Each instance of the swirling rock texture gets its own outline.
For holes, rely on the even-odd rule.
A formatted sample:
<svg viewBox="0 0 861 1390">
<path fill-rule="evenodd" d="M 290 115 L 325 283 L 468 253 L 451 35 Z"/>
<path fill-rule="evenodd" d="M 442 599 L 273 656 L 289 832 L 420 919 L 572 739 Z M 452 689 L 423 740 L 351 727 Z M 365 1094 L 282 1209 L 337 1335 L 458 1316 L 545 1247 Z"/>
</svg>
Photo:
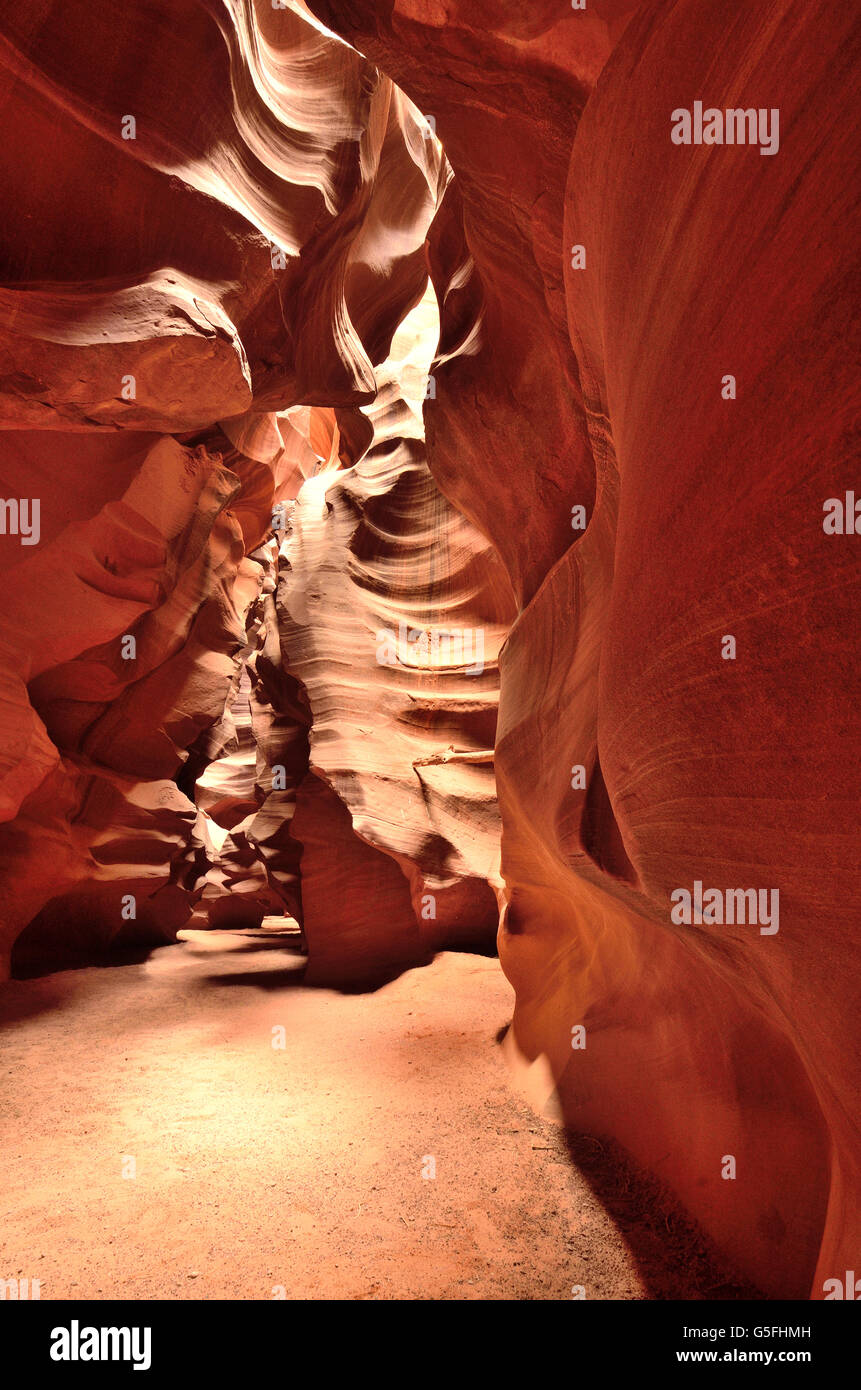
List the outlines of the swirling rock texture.
<svg viewBox="0 0 861 1390">
<path fill-rule="evenodd" d="M 346 970 L 393 967 L 419 959 L 442 945 L 481 946 L 496 931 L 499 839 L 492 767 L 498 692 L 497 654 L 515 610 L 512 591 L 499 556 L 435 488 L 425 460 L 421 410 L 427 387 L 427 364 L 438 336 L 438 315 L 432 294 L 406 319 L 377 375 L 377 397 L 365 416 L 373 431 L 354 467 L 333 476 L 324 472 L 304 485 L 293 513 L 291 537 L 281 546 L 286 565 L 277 597 L 282 647 L 306 694 L 312 714 L 309 775 L 299 788 L 292 832 L 301 843 L 304 925 L 310 954 L 308 979 L 343 979 Z"/>
<path fill-rule="evenodd" d="M 526 1060 L 544 1058 L 569 1124 L 613 1136 L 675 1191 L 756 1282 L 773 1294 L 821 1297 L 824 1280 L 856 1265 L 858 1140 L 850 1114 L 859 1074 L 852 1030 L 857 973 L 847 968 L 857 918 L 857 811 L 850 636 L 860 574 L 853 540 L 823 534 L 823 501 L 854 487 L 848 449 L 851 199 L 850 73 L 858 42 L 848 10 L 822 3 L 709 4 L 704 0 L 536 5 L 315 2 L 315 13 L 389 73 L 435 122 L 456 176 L 431 232 L 432 265 L 443 311 L 437 397 L 426 409 L 429 462 L 443 490 L 497 544 L 521 605 L 502 655 L 500 719 L 496 749 L 506 901 L 499 953 L 518 996 L 513 1039 Z M 673 144 L 670 113 L 695 104 L 780 111 L 780 151 Z M 780 931 L 671 921 L 671 892 L 695 884 L 779 889 Z M 568 519 L 584 505 L 589 525 L 572 536 Z M 725 635 L 736 638 L 735 660 L 721 659 Z M 736 376 L 737 398 L 721 391 L 724 374 Z"/>
<path fill-rule="evenodd" d="M 748 1277 L 773 1296 L 807 1297 L 858 1264 L 854 933 L 858 926 L 853 630 L 859 578 L 856 537 L 823 530 L 823 502 L 856 486 L 849 460 L 852 63 L 858 48 L 850 7 L 790 0 L 594 0 L 517 5 L 498 0 L 343 0 L 69 4 L 0 7 L 5 215 L 0 293 L 0 479 L 4 499 L 41 499 L 41 540 L 31 551 L 5 526 L 2 646 L 2 945 L 36 955 L 70 942 L 171 939 L 178 926 L 296 918 L 309 948 L 308 979 L 357 985 L 494 933 L 517 1000 L 509 1051 L 575 1129 L 611 1137 L 672 1190 Z M 779 113 L 780 148 L 673 143 L 670 115 L 696 104 Z M 779 929 L 673 918 L 671 893 L 699 884 L 779 894 Z"/>
<path fill-rule="evenodd" d="M 439 495 L 424 462 L 421 405 L 439 326 L 424 244 L 446 182 L 445 158 L 427 123 L 389 79 L 319 25 L 304 7 L 218 3 L 186 5 L 2 7 L 4 110 L 16 133 L 2 153 L 9 208 L 0 293 L 0 410 L 3 500 L 14 499 L 5 526 L 3 829 L 2 950 L 22 963 L 108 943 L 171 940 L 180 926 L 255 924 L 271 914 L 306 923 L 318 977 L 380 978 L 450 942 L 492 944 L 497 924 L 499 837 L 492 764 L 498 682 L 496 653 L 515 609 L 507 577 L 491 545 Z M 385 685 L 376 626 L 487 625 L 483 663 L 433 644 L 417 670 L 395 649 Z M 422 304 L 420 316 L 386 366 L 398 327 Z M 39 503 L 38 534 L 23 535 L 24 506 Z"/>
</svg>

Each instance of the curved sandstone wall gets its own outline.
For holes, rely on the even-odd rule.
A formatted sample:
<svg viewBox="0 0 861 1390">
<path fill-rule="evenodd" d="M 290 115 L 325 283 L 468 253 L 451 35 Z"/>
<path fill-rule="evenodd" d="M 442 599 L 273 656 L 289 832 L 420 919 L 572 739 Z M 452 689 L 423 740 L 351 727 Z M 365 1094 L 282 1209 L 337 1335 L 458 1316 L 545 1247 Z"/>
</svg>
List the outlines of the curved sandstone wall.
<svg viewBox="0 0 861 1390">
<path fill-rule="evenodd" d="M 38 535 L 3 534 L 2 800 L 0 918 L 3 955 L 31 965 L 112 943 L 168 941 L 182 925 L 245 925 L 282 913 L 303 923 L 318 975 L 356 983 L 417 962 L 445 943 L 492 945 L 498 920 L 499 838 L 492 760 L 498 692 L 497 651 L 515 610 L 508 578 L 491 545 L 442 498 L 426 467 L 421 408 L 439 327 L 424 243 L 450 172 L 433 131 L 389 78 L 318 24 L 302 4 L 105 4 L 0 10 L 7 201 L 0 308 L 0 482 L 23 520 L 38 506 Z M 481 627 L 483 661 L 452 647 L 449 630 Z M 410 639 L 382 665 L 376 627 Z M 420 630 L 429 649 L 412 658 Z"/>
<path fill-rule="evenodd" d="M 429 463 L 442 488 L 499 548 L 521 606 L 500 660 L 501 698 L 496 756 L 506 893 L 499 954 L 518 995 L 513 1034 L 520 1061 L 552 1079 L 564 1117 L 575 1127 L 613 1136 L 672 1188 L 759 1284 L 773 1294 L 822 1296 L 824 1280 L 856 1265 L 858 1138 L 850 1113 L 859 1082 L 852 1026 L 858 974 L 847 968 L 858 926 L 856 728 L 850 646 L 860 571 L 853 539 L 823 531 L 823 503 L 854 488 L 849 449 L 851 176 L 851 14 L 828 4 L 713 5 L 697 0 L 531 6 L 395 3 L 318 3 L 315 12 L 388 72 L 435 121 L 456 176 L 431 231 L 432 267 L 443 310 L 437 397 L 426 406 Z M 779 111 L 779 149 L 674 144 L 671 114 L 707 107 Z M 673 920 L 674 892 L 760 888 L 779 906 L 779 925 Z"/>
</svg>

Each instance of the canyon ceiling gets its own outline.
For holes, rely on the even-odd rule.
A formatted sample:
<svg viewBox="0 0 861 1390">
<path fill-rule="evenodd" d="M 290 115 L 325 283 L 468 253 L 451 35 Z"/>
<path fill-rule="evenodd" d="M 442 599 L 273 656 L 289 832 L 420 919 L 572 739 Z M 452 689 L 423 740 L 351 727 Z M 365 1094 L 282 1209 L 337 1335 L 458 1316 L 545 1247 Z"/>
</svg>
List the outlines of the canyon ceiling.
<svg viewBox="0 0 861 1390">
<path fill-rule="evenodd" d="M 508 1051 L 574 1130 L 611 1137 L 673 1193 L 745 1275 L 771 1296 L 806 1297 L 857 1264 L 858 924 L 857 537 L 823 528 L 823 505 L 854 488 L 851 233 L 856 228 L 851 72 L 859 44 L 851 7 L 818 0 L 590 0 L 584 11 L 550 0 L 332 0 L 151 0 L 0 3 L 3 224 L 0 282 L 0 566 L 0 945 L 5 971 L 96 949 L 172 941 L 180 928 L 294 919 L 304 934 L 310 982 L 368 988 L 446 948 L 494 949 L 517 997 Z M 780 112 L 780 149 L 673 143 L 670 113 L 696 104 Z M 779 892 L 779 924 L 678 919 L 671 894 L 695 886 Z"/>
</svg>

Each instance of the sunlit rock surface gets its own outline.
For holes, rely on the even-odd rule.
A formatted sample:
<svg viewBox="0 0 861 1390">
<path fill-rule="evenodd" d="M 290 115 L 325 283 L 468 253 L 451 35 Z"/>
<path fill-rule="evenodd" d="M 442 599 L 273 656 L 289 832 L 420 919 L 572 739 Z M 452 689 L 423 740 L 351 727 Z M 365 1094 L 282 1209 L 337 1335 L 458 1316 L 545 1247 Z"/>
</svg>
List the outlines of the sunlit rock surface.
<svg viewBox="0 0 861 1390">
<path fill-rule="evenodd" d="M 292 514 L 276 601 L 285 662 L 304 687 L 311 715 L 309 776 L 298 788 L 293 834 L 303 843 L 302 890 L 310 978 L 343 977 L 345 970 L 400 964 L 426 956 L 442 943 L 477 946 L 492 940 L 498 918 L 499 838 L 493 766 L 498 690 L 498 652 L 514 613 L 514 595 L 494 548 L 440 495 L 428 471 L 423 444 L 422 413 L 429 361 L 438 337 L 436 302 L 430 294 L 405 321 L 377 374 L 377 401 L 364 412 L 369 442 L 354 466 L 344 471 L 325 470 L 304 485 Z M 356 434 L 360 423 L 345 421 L 345 429 Z"/>
<path fill-rule="evenodd" d="M 849 451 L 849 226 L 858 224 L 851 195 L 851 14 L 824 4 L 598 3 L 575 15 L 562 6 L 452 5 L 317 2 L 315 12 L 386 70 L 434 120 L 455 174 L 431 233 L 432 266 L 443 309 L 437 398 L 426 406 L 429 463 L 442 488 L 498 546 L 522 605 L 501 659 L 500 723 L 496 752 L 507 903 L 500 938 L 501 961 L 517 992 L 513 1047 L 546 1068 L 569 1124 L 614 1136 L 679 1194 L 718 1240 L 769 1293 L 822 1296 L 824 1279 L 856 1264 L 858 1136 L 850 1117 L 859 1074 L 851 1030 L 858 982 L 846 955 L 859 915 L 856 697 L 850 649 L 859 573 L 853 540 L 823 534 L 823 501 L 854 487 Z M 781 151 L 671 144 L 670 112 L 695 103 L 780 110 Z M 780 931 L 763 936 L 755 925 L 673 924 L 670 893 L 695 884 L 779 890 Z M 571 534 L 575 505 L 585 504 L 589 527 Z M 736 637 L 736 659 L 722 659 L 723 635 Z M 724 374 L 736 376 L 737 398 L 723 398 Z M 585 269 L 574 269 L 573 247 L 585 248 Z"/>
<path fill-rule="evenodd" d="M 497 651 L 514 611 L 508 580 L 490 545 L 440 497 L 424 463 L 421 406 L 439 330 L 424 246 L 448 173 L 430 127 L 388 78 L 321 27 L 302 5 L 116 7 L 108 3 L 41 11 L 0 10 L 4 113 L 16 131 L 0 152 L 7 199 L 0 292 L 0 478 L 4 498 L 39 499 L 32 539 L 4 534 L 2 817 L 2 950 L 29 962 L 110 944 L 169 940 L 180 926 L 256 924 L 267 916 L 308 917 L 316 968 L 345 981 L 425 959 L 440 943 L 492 944 L 498 919 L 499 839 L 492 762 L 498 682 Z M 487 625 L 486 664 L 470 679 L 456 657 L 384 681 L 373 624 Z M 299 614 L 324 572 L 342 573 L 329 606 L 330 631 L 307 631 Z M 365 934 L 352 938 L 360 894 L 335 887 L 351 854 L 366 875 Z M 400 354 L 380 376 L 398 326 L 423 301 L 422 331 L 408 330 Z M 311 519 L 331 484 L 336 524 L 313 535 Z M 394 564 L 401 574 L 401 603 L 383 596 Z M 352 634 L 339 627 L 353 597 Z"/>
</svg>

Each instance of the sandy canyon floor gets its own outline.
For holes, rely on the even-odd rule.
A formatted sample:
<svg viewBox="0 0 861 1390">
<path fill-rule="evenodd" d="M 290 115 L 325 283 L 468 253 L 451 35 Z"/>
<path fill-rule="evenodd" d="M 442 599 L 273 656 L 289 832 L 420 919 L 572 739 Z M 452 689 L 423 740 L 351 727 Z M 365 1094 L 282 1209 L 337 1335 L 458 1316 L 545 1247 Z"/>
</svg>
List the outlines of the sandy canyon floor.
<svg viewBox="0 0 861 1390">
<path fill-rule="evenodd" d="M 499 1037 L 511 1015 L 512 993 L 495 959 L 448 953 L 371 994 L 348 995 L 302 987 L 300 959 L 257 939 L 219 933 L 155 951 L 146 962 L 80 969 L 11 983 L 0 1000 L 0 1059 L 3 1189 L 0 1277 L 40 1279 L 42 1298 L 223 1299 L 570 1299 L 576 1284 L 592 1299 L 739 1297 L 747 1292 L 711 1261 L 696 1234 L 596 1140 L 570 1139 L 513 1093 Z"/>
</svg>

